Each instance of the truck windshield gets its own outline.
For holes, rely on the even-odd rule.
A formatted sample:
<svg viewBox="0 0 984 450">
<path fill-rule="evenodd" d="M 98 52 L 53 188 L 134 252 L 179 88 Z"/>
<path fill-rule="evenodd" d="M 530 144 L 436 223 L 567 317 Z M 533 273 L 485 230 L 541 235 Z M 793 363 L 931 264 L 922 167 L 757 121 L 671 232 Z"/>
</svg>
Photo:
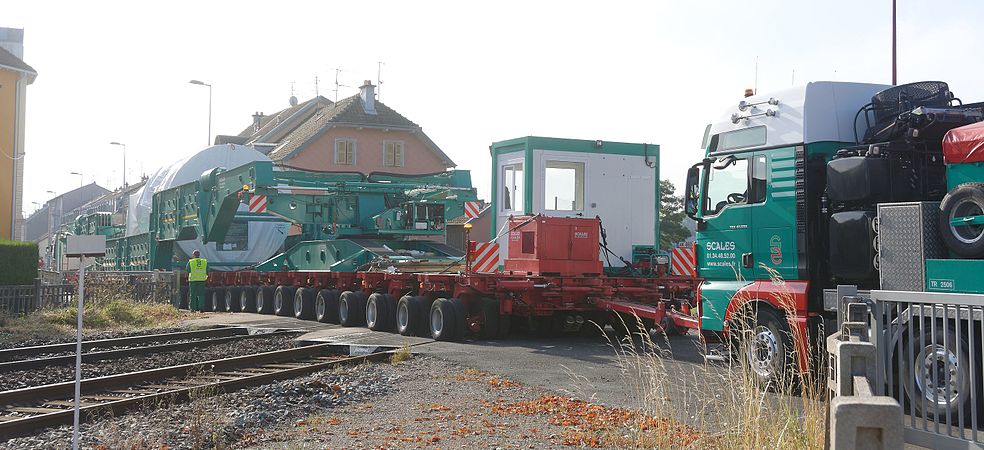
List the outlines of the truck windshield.
<svg viewBox="0 0 984 450">
<path fill-rule="evenodd" d="M 732 163 L 722 168 L 716 168 L 712 165 L 709 170 L 707 194 L 704 204 L 704 215 L 716 215 L 726 206 L 730 204 L 746 203 L 748 184 L 748 164 L 746 159 L 735 159 Z"/>
</svg>

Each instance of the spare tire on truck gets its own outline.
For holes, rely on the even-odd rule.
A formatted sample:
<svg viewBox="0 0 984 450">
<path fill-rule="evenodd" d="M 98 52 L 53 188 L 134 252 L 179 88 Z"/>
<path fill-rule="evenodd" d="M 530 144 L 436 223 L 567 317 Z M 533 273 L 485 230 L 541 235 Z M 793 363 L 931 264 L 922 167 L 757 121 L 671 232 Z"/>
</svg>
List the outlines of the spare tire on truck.
<svg viewBox="0 0 984 450">
<path fill-rule="evenodd" d="M 945 196 L 940 205 L 939 228 L 945 245 L 955 254 L 964 258 L 977 258 L 984 257 L 984 183 L 964 183 L 956 187 Z"/>
</svg>

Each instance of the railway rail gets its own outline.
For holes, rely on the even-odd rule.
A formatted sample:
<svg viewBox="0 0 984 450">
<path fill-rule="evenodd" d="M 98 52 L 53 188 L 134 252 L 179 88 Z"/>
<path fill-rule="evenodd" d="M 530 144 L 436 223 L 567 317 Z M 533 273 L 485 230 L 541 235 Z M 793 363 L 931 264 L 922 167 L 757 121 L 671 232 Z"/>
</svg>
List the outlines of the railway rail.
<svg viewBox="0 0 984 450">
<path fill-rule="evenodd" d="M 382 361 L 393 352 L 376 348 L 367 354 L 352 356 L 355 347 L 328 343 L 262 353 L 88 379 L 81 381 L 80 421 L 109 412 L 116 414 L 134 408 L 187 400 L 193 391 L 213 389 L 217 392 L 229 392 L 243 388 L 301 376 L 335 366 Z M 71 423 L 73 419 L 74 393 L 74 381 L 0 392 L 0 440 L 28 434 L 38 429 Z"/>
<path fill-rule="evenodd" d="M 201 330 L 184 331 L 169 333 L 163 333 L 115 338 L 82 341 L 82 351 L 100 348 L 110 348 L 157 342 L 185 339 L 197 339 L 230 336 L 248 333 L 248 330 L 242 327 L 218 327 Z M 76 341 L 65 343 L 23 347 L 12 348 L 0 350 L 0 361 L 9 361 L 62 353 L 74 353 L 76 349 Z"/>
<path fill-rule="evenodd" d="M 153 339 L 138 339 L 146 337 L 124 338 L 87 342 L 92 343 L 108 343 L 109 350 L 90 351 L 82 354 L 82 362 L 91 362 L 179 350 L 186 350 L 248 339 L 269 337 L 297 333 L 292 330 L 278 330 L 250 334 L 248 329 L 240 327 L 230 327 L 196 332 L 182 332 L 152 335 Z M 10 349 L 24 356 L 38 356 L 30 358 L 0 362 L 0 373 L 59 365 L 75 364 L 74 342 L 71 346 L 72 353 L 54 356 L 44 356 L 63 352 L 64 344 L 30 347 L 22 349 Z M 131 345 L 147 342 L 162 342 L 166 343 L 152 345 L 131 347 Z M 90 350 L 101 347 L 90 345 Z M 5 355 L 0 350 L 0 361 Z M 179 340 L 179 342 L 165 342 L 169 340 Z M 33 352 L 22 352 L 28 348 Z"/>
</svg>

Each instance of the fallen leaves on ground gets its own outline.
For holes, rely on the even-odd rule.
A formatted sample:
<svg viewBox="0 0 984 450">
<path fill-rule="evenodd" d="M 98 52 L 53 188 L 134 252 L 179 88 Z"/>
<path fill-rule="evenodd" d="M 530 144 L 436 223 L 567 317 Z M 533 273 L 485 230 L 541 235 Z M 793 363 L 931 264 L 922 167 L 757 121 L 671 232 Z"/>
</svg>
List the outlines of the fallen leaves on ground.
<svg viewBox="0 0 984 450">
<path fill-rule="evenodd" d="M 672 419 L 650 417 L 635 411 L 619 408 L 609 408 L 575 399 L 552 395 L 546 395 L 534 400 L 514 402 L 499 401 L 482 403 L 500 415 L 530 415 L 545 414 L 550 415 L 548 423 L 565 428 L 562 438 L 563 445 L 597 448 L 606 447 L 688 447 L 700 437 L 700 432 L 686 425 Z"/>
</svg>

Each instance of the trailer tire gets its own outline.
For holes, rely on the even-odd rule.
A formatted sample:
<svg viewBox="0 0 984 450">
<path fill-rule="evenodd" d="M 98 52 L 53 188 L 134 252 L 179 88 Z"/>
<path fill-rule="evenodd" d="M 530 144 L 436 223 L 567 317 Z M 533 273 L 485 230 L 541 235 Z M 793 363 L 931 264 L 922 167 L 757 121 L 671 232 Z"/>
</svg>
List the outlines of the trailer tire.
<svg viewBox="0 0 984 450">
<path fill-rule="evenodd" d="M 939 227 L 943 241 L 948 248 L 956 254 L 964 258 L 978 258 L 984 256 L 984 225 L 976 225 L 956 226 L 951 224 L 951 220 L 961 217 L 966 217 L 984 215 L 984 183 L 965 183 L 956 187 L 947 194 L 940 203 Z"/>
<path fill-rule="evenodd" d="M 256 286 L 245 286 L 240 291 L 240 312 L 256 312 L 256 300 L 255 300 L 257 288 Z"/>
<path fill-rule="evenodd" d="M 942 322 L 938 322 L 935 331 L 927 324 L 915 330 L 918 334 L 914 333 L 912 359 L 908 358 L 908 352 L 902 352 L 904 360 L 900 377 L 909 403 L 913 405 L 918 416 L 932 419 L 942 423 L 957 423 L 961 413 L 967 422 L 971 416 L 971 409 L 975 407 L 972 393 L 972 383 L 978 383 L 976 388 L 980 393 L 980 382 L 971 378 L 969 368 L 969 343 L 964 335 L 957 344 L 957 336 L 951 325 L 945 334 L 942 328 Z M 949 386 L 938 387 L 934 389 L 933 385 L 945 385 L 947 381 L 938 379 L 946 376 L 946 372 L 950 372 L 951 382 Z M 921 371 L 917 374 L 913 374 L 913 367 L 925 368 L 931 366 L 929 372 Z M 903 333 L 903 341 L 902 348 L 909 348 L 907 333 Z M 936 383 L 933 383 L 933 372 L 936 372 Z M 919 324 L 910 322 L 910 326 Z M 922 385 L 930 388 L 925 390 Z"/>
<path fill-rule="evenodd" d="M 674 321 L 669 316 L 664 314 L 664 316 L 656 328 L 666 336 L 678 336 L 682 334 L 680 330 L 676 325 Z"/>
<path fill-rule="evenodd" d="M 366 295 L 361 291 L 345 291 L 340 294 L 338 311 L 339 321 L 342 326 L 349 327 L 360 326 L 365 325 L 365 305 Z"/>
<path fill-rule="evenodd" d="M 395 309 L 393 303 L 393 297 L 387 294 L 379 293 L 374 293 L 368 297 L 366 304 L 366 319 L 368 328 L 374 331 L 392 331 L 395 325 Z"/>
<path fill-rule="evenodd" d="M 278 316 L 283 316 L 288 317 L 293 316 L 293 300 L 297 287 L 283 285 L 277 287 L 274 296 L 274 313 Z"/>
<path fill-rule="evenodd" d="M 496 337 L 499 339 L 503 339 L 507 337 L 510 331 L 511 327 L 511 322 L 512 316 L 506 315 L 499 315 L 499 321 L 498 328 Z"/>
<path fill-rule="evenodd" d="M 759 307 L 755 314 L 755 323 L 750 331 L 744 331 L 747 335 L 739 340 L 742 363 L 749 369 L 749 373 L 754 381 L 763 389 L 785 385 L 793 380 L 787 379 L 795 373 L 792 338 L 791 334 L 784 320 L 770 309 Z"/>
<path fill-rule="evenodd" d="M 468 306 L 463 299 L 455 297 L 450 299 L 455 311 L 455 329 L 457 340 L 463 340 L 465 337 L 468 330 L 468 317 L 469 315 Z"/>
<path fill-rule="evenodd" d="M 640 319 L 633 315 L 611 312 L 609 319 L 609 323 L 619 338 L 631 337 L 633 338 L 643 332 L 644 328 L 641 323 Z"/>
<path fill-rule="evenodd" d="M 206 299 L 206 302 L 210 302 L 209 311 L 219 312 L 224 311 L 225 295 L 225 288 L 214 288 L 211 296 Z"/>
<path fill-rule="evenodd" d="M 405 295 L 399 299 L 397 303 L 395 316 L 396 322 L 396 329 L 399 334 L 405 336 L 413 336 L 416 323 L 416 315 L 418 303 L 411 295 Z"/>
<path fill-rule="evenodd" d="M 212 311 L 211 307 L 212 299 L 214 288 L 210 287 L 206 287 L 204 295 L 200 309 L 203 312 L 207 312 Z"/>
<path fill-rule="evenodd" d="M 225 290 L 224 303 L 224 311 L 229 312 L 240 312 L 240 307 L 239 303 L 240 299 L 240 288 L 236 287 L 230 287 Z"/>
<path fill-rule="evenodd" d="M 302 287 L 297 289 L 294 295 L 293 304 L 294 317 L 303 320 L 311 320 L 315 318 L 315 289 L 308 287 Z"/>
<path fill-rule="evenodd" d="M 315 301 L 316 304 L 315 311 L 317 321 L 322 323 L 339 324 L 338 311 L 338 305 L 340 292 L 335 289 L 323 289 L 318 292 Z"/>
<path fill-rule="evenodd" d="M 456 323 L 458 314 L 455 310 L 454 304 L 448 298 L 438 298 L 432 303 L 429 314 L 429 320 L 430 334 L 433 339 L 439 341 L 454 341 L 458 340 Z"/>
<path fill-rule="evenodd" d="M 273 311 L 274 287 L 272 286 L 264 285 L 257 288 L 256 295 L 256 306 L 255 308 L 257 313 L 266 314 L 271 314 Z"/>
<path fill-rule="evenodd" d="M 500 309 L 500 305 L 497 299 L 485 297 L 481 298 L 482 314 L 482 325 L 480 334 L 483 339 L 494 339 L 499 335 Z"/>
</svg>

